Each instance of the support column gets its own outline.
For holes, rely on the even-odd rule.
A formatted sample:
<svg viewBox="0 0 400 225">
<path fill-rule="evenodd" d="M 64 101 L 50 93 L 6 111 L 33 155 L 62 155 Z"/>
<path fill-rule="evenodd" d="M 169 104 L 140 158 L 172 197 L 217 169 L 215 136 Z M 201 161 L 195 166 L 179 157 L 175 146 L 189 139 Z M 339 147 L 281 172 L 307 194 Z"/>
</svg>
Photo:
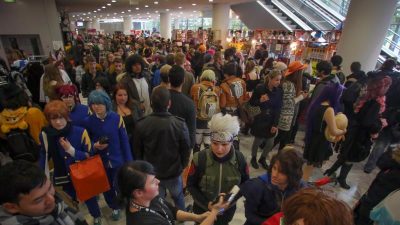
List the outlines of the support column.
<svg viewBox="0 0 400 225">
<path fill-rule="evenodd" d="M 229 20 L 230 4 L 213 4 L 213 7 L 212 30 L 214 33 L 214 41 L 220 40 L 223 47 L 226 48 L 227 41 L 226 41 L 229 24 Z"/>
<path fill-rule="evenodd" d="M 342 66 L 345 74 L 350 74 L 350 64 L 355 61 L 359 61 L 361 64 L 364 71 L 374 70 L 388 29 L 396 9 L 397 0 L 387 0 L 383 1 L 369 0 L 351 0 L 344 27 L 342 36 L 339 42 L 337 50 L 337 54 L 342 56 L 344 61 Z"/>
<path fill-rule="evenodd" d="M 92 21 L 93 25 L 93 29 L 96 29 L 96 32 L 99 32 L 100 30 L 100 21 L 99 23 L 100 19 L 97 18 Z"/>
<path fill-rule="evenodd" d="M 169 13 L 167 12 L 163 12 L 161 13 L 160 14 L 160 31 L 161 37 L 165 38 L 166 39 L 170 39 L 171 37 L 171 17 Z"/>
<path fill-rule="evenodd" d="M 130 35 L 130 30 L 132 30 L 132 18 L 130 17 L 124 17 L 123 20 L 123 33 L 126 35 Z"/>
</svg>

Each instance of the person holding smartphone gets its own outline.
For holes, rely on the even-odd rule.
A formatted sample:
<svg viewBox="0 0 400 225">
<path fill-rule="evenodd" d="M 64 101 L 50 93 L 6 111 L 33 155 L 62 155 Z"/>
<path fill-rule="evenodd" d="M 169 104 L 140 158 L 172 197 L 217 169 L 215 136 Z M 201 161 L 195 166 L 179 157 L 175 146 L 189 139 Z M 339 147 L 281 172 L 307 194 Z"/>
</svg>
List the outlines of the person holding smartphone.
<svg viewBox="0 0 400 225">
<path fill-rule="evenodd" d="M 120 115 L 112 111 L 112 105 L 111 100 L 105 92 L 100 90 L 95 90 L 90 93 L 88 100 L 88 104 L 94 114 L 85 119 L 83 123 L 93 141 L 93 146 L 95 154 L 99 154 L 101 156 L 107 175 L 111 189 L 103 194 L 108 205 L 112 210 L 112 219 L 116 221 L 120 219 L 120 211 L 118 206 L 115 201 L 117 192 L 116 189 L 114 179 L 119 168 L 125 163 L 133 160 L 129 140 L 123 119 Z"/>
</svg>

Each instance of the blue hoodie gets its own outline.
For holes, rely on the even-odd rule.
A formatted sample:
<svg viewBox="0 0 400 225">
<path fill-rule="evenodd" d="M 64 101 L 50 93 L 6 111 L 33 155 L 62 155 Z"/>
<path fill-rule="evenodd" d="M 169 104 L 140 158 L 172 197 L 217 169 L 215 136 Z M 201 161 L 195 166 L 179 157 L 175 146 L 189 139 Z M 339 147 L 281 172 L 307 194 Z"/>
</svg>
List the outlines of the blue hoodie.
<svg viewBox="0 0 400 225">
<path fill-rule="evenodd" d="M 249 180 L 241 185 L 241 193 L 246 199 L 244 204 L 245 208 L 245 213 L 246 219 L 245 225 L 260 225 L 267 219 L 273 215 L 281 210 L 281 205 L 283 200 L 289 197 L 302 188 L 306 186 L 305 182 L 301 181 L 299 188 L 286 188 L 286 190 L 282 191 L 276 186 L 271 183 L 271 176 L 267 173 L 260 176 Z"/>
</svg>

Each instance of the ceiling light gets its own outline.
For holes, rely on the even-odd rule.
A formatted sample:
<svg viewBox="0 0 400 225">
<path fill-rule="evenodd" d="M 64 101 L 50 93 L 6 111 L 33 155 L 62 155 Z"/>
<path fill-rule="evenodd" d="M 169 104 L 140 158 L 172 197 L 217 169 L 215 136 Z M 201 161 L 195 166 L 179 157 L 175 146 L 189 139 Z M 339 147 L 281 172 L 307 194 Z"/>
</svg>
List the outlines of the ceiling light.
<svg viewBox="0 0 400 225">
<path fill-rule="evenodd" d="M 122 18 L 123 18 L 123 16 L 119 16 Z"/>
<path fill-rule="evenodd" d="M 179 18 L 182 16 L 178 15 L 178 19 Z"/>
<path fill-rule="evenodd" d="M 139 8 L 136 8 L 136 10 L 139 10 Z"/>
<path fill-rule="evenodd" d="M 194 4 L 193 2 L 192 6 L 196 6 L 195 2 Z"/>
<path fill-rule="evenodd" d="M 148 12 L 145 14 L 149 15 L 151 13 Z"/>
<path fill-rule="evenodd" d="M 96 13 L 98 11 L 95 10 L 92 12 Z"/>
<path fill-rule="evenodd" d="M 110 16 L 110 14 L 107 14 L 107 16 Z"/>
<path fill-rule="evenodd" d="M 141 13 L 136 14 L 139 16 L 140 14 Z"/>
<path fill-rule="evenodd" d="M 97 11 L 101 11 L 100 7 L 99 9 L 98 7 Z"/>
<path fill-rule="evenodd" d="M 87 13 L 83 13 L 84 17 L 86 14 Z"/>
<path fill-rule="evenodd" d="M 198 11 L 194 10 L 193 13 L 196 13 Z"/>
<path fill-rule="evenodd" d="M 182 7 L 180 6 L 177 8 L 182 9 Z"/>
<path fill-rule="evenodd" d="M 213 0 L 209 0 L 209 2 L 213 2 Z"/>
<path fill-rule="evenodd" d="M 158 11 L 155 11 L 155 13 L 158 13 Z"/>
<path fill-rule="evenodd" d="M 92 13 L 90 12 L 86 13 L 89 15 Z"/>
<path fill-rule="evenodd" d="M 102 17 L 102 15 L 99 16 Z"/>
<path fill-rule="evenodd" d="M 193 14 L 190 14 L 191 17 L 193 17 Z"/>
<path fill-rule="evenodd" d="M 128 12 L 131 12 L 130 8 L 129 10 L 128 8 Z"/>
<path fill-rule="evenodd" d="M 81 16 L 80 20 L 84 19 L 82 18 Z"/>
<path fill-rule="evenodd" d="M 114 15 L 117 15 L 117 13 L 114 13 Z"/>
<path fill-rule="evenodd" d="M 169 10 L 170 9 L 166 9 L 167 13 Z"/>
<path fill-rule="evenodd" d="M 123 11 L 120 13 L 124 14 L 126 12 Z"/>
<path fill-rule="evenodd" d="M 76 15 L 71 16 L 74 18 L 75 16 Z"/>
<path fill-rule="evenodd" d="M 180 14 L 183 14 L 183 12 L 180 12 Z"/>
<path fill-rule="evenodd" d="M 157 5 L 158 3 L 158 1 L 156 1 L 153 3 Z"/>
<path fill-rule="evenodd" d="M 111 6 L 111 3 L 107 3 L 108 6 Z"/>
<path fill-rule="evenodd" d="M 113 3 L 117 2 L 115 1 L 117 0 L 112 0 Z"/>
<path fill-rule="evenodd" d="M 107 8 L 105 7 L 107 6 L 102 6 L 103 9 Z"/>
<path fill-rule="evenodd" d="M 112 18 L 115 19 L 115 17 Z"/>
<path fill-rule="evenodd" d="M 145 5 L 146 8 L 150 6 L 146 5 Z"/>
<path fill-rule="evenodd" d="M 91 17 L 86 17 L 88 19 Z"/>
</svg>

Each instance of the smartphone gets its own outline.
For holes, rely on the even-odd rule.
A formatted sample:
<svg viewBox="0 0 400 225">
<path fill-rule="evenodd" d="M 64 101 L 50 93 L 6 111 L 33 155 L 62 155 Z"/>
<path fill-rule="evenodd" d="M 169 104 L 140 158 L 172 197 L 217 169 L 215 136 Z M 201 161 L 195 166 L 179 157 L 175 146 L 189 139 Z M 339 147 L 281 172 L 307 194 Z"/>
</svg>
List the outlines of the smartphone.
<svg viewBox="0 0 400 225">
<path fill-rule="evenodd" d="M 109 138 L 107 136 L 104 136 L 100 137 L 98 141 L 100 145 L 101 143 L 103 145 L 104 144 L 108 144 L 109 142 Z"/>
</svg>

